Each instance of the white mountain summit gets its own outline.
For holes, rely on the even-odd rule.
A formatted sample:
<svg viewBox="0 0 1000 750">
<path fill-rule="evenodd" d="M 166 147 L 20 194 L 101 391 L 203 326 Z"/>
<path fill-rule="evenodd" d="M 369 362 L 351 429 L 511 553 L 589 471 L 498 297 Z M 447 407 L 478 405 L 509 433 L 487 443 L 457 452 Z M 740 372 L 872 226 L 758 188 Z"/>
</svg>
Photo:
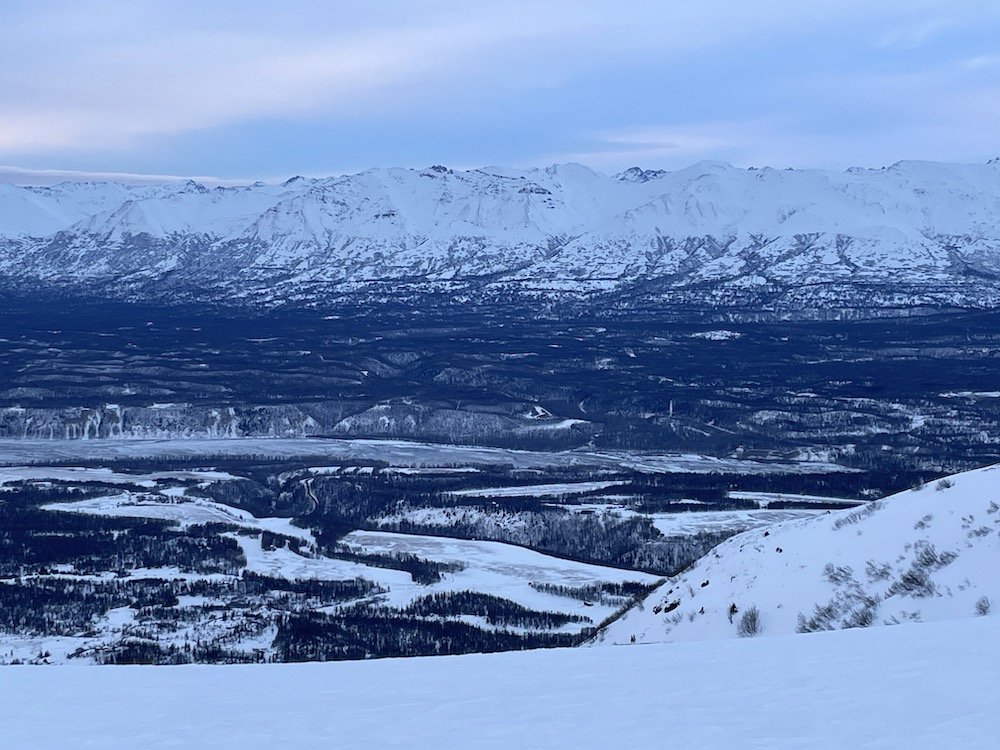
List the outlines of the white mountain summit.
<svg viewBox="0 0 1000 750">
<path fill-rule="evenodd" d="M 252 298 L 269 303 L 365 290 L 383 281 L 442 291 L 475 285 L 487 293 L 573 296 L 626 292 L 666 301 L 730 302 L 773 300 L 792 306 L 815 300 L 882 305 L 925 303 L 976 306 L 1000 304 L 996 281 L 1000 247 L 1000 163 L 966 165 L 903 161 L 887 168 L 845 171 L 742 169 L 710 161 L 675 171 L 633 169 L 607 177 L 575 163 L 528 170 L 379 169 L 327 179 L 294 178 L 283 184 L 207 188 L 197 183 L 131 186 L 113 183 L 65 183 L 50 187 L 0 186 L 0 283 L 99 286 L 122 295 L 157 295 L 165 284 L 192 297 Z"/>
</svg>

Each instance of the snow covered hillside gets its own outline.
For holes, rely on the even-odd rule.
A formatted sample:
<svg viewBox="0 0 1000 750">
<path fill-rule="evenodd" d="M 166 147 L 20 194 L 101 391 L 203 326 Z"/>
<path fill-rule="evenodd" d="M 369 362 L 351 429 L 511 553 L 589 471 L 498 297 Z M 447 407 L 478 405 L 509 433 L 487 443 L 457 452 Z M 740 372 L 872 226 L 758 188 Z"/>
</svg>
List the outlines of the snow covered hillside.
<svg viewBox="0 0 1000 750">
<path fill-rule="evenodd" d="M 9 710 L 0 713 L 0 734 L 6 746 L 20 750 L 56 750 L 83 746 L 114 750 L 179 747 L 251 750 L 279 747 L 328 748 L 562 748 L 750 747 L 755 748 L 994 748 L 1000 729 L 1000 714 L 996 710 L 996 666 L 1000 661 L 1000 617 L 941 623 L 718 643 L 677 644 L 615 649 L 564 649 L 515 653 L 319 664 L 245 666 L 0 668 L 0 699 Z"/>
<path fill-rule="evenodd" d="M 603 644 L 713 639 L 802 632 L 962 618 L 988 614 L 1000 607 L 1000 578 L 996 575 L 1000 551 L 1000 465 L 957 475 L 859 507 L 745 532 L 724 542 L 686 572 L 668 581 L 598 637 Z"/>
<path fill-rule="evenodd" d="M 975 305 L 999 303 L 995 280 L 1000 241 L 1000 162 L 976 165 L 901 162 L 883 169 L 853 169 L 843 172 L 738 168 L 707 161 L 673 172 L 632 169 L 611 177 L 574 164 L 521 171 L 491 168 L 457 172 L 437 165 L 424 170 L 382 169 L 326 179 L 294 178 L 283 184 L 208 188 L 197 183 L 133 186 L 108 183 L 66 183 L 52 187 L 0 186 L 0 278 L 10 284 L 77 285 L 126 296 L 173 296 L 265 302 L 326 300 L 331 292 L 364 292 L 384 281 L 419 289 L 539 294 L 554 296 L 624 292 L 671 300 L 730 302 L 777 299 L 793 304 L 818 299 L 892 305 L 926 302 Z"/>
</svg>

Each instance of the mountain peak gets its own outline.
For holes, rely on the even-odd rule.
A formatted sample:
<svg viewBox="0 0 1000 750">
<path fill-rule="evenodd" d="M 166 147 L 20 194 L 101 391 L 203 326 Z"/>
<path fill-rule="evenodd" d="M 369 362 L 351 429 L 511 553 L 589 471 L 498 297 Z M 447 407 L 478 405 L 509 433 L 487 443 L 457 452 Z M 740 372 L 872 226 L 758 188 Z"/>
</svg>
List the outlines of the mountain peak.
<svg viewBox="0 0 1000 750">
<path fill-rule="evenodd" d="M 649 182 L 651 180 L 658 179 L 667 174 L 667 170 L 644 169 L 638 166 L 633 166 L 616 175 L 614 178 L 622 182 L 641 183 Z"/>
<path fill-rule="evenodd" d="M 895 299 L 898 289 L 922 289 L 912 304 L 1000 305 L 1000 294 L 992 280 L 1000 258 L 1000 172 L 995 165 L 905 162 L 880 170 L 746 170 L 716 161 L 703 161 L 677 171 L 633 167 L 611 177 L 572 162 L 531 170 L 489 168 L 456 172 L 447 167 L 379 169 L 324 180 L 294 176 L 280 186 L 260 184 L 209 191 L 195 181 L 157 186 L 67 182 L 51 189 L 10 187 L 0 191 L 0 266 L 11 284 L 58 279 L 65 283 L 96 276 L 113 288 L 124 274 L 152 295 L 168 267 L 173 280 L 207 296 L 206 272 L 221 280 L 210 289 L 232 288 L 237 277 L 268 300 L 301 293 L 316 298 L 356 284 L 407 278 L 415 284 L 492 283 L 554 297 L 575 291 L 624 290 L 639 279 L 652 279 L 649 295 L 690 293 L 703 288 L 712 300 L 759 300 L 767 289 L 792 299 L 827 292 L 846 303 L 877 288 L 881 300 Z M 131 243 L 128 256 L 104 246 L 107 235 Z M 288 288 L 274 288 L 275 274 L 284 274 Z"/>
</svg>

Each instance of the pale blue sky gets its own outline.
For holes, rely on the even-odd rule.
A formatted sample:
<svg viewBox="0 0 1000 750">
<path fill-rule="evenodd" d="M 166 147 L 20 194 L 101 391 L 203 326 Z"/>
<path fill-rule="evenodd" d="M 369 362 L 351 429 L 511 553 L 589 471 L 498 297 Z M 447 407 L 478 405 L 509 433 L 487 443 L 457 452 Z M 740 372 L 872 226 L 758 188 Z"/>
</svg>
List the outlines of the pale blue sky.
<svg viewBox="0 0 1000 750">
<path fill-rule="evenodd" d="M 209 176 L 243 179 L 343 173 L 375 166 L 529 166 L 576 160 L 608 173 L 633 165 L 674 168 L 702 159 L 720 159 L 739 165 L 817 167 L 878 166 L 906 158 L 979 162 L 1000 153 L 1000 4 L 992 0 L 758 0 L 644 1 L 418 2 L 90 1 L 6 0 L 0 9 L 0 164 L 22 169 Z"/>
</svg>

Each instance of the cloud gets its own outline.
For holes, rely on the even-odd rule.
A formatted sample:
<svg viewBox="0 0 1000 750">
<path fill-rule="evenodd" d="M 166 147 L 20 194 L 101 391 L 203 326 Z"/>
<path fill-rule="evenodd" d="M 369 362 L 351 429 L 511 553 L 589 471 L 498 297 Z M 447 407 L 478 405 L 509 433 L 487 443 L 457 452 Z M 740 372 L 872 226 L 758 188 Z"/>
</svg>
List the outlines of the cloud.
<svg viewBox="0 0 1000 750">
<path fill-rule="evenodd" d="M 465 60 L 483 56 L 513 42 L 545 34 L 573 33 L 577 23 L 559 23 L 542 13 L 527 24 L 499 13 L 485 20 L 468 14 L 406 24 L 342 30 L 335 24 L 319 31 L 306 28 L 192 28 L 151 12 L 144 15 L 134 11 L 113 30 L 78 29 L 78 14 L 24 19 L 23 25 L 42 26 L 41 47 L 25 47 L 19 38 L 26 30 L 7 26 L 0 41 L 12 63 L 0 70 L 0 102 L 5 113 L 0 128 L 0 152 L 42 148 L 115 147 L 149 134 L 168 134 L 213 127 L 244 118 L 305 116 L 320 110 L 348 114 L 371 103 L 377 93 L 423 82 L 461 68 Z"/>
<path fill-rule="evenodd" d="M 106 181 L 132 185 L 143 185 L 185 182 L 189 180 L 193 180 L 207 186 L 245 184 L 249 180 L 231 180 L 210 176 L 195 176 L 142 174 L 123 172 L 108 172 L 50 169 L 30 169 L 13 166 L 0 165 L 0 183 L 11 183 L 19 185 L 48 186 L 63 182 Z"/>
<path fill-rule="evenodd" d="M 301 128 L 314 152 L 326 152 L 349 124 L 370 123 L 398 144 L 413 143 L 413 125 L 428 129 L 445 120 L 467 150 L 430 158 L 480 164 L 498 159 L 476 136 L 485 117 L 493 128 L 511 141 L 523 141 L 521 161 L 576 160 L 607 170 L 638 163 L 676 165 L 706 157 L 746 162 L 834 159 L 827 149 L 838 147 L 850 154 L 891 152 L 926 131 L 937 110 L 919 117 L 910 106 L 917 96 L 901 81 L 851 80 L 852 69 L 885 56 L 918 77 L 925 66 L 918 50 L 971 25 L 993 5 L 980 0 L 811 0 L 802 4 L 778 0 L 634 0 L 626 5 L 605 0 L 484 0 L 474 3 L 440 0 L 324 3 L 292 0 L 279 4 L 254 0 L 48 1 L 9 0 L 0 11 L 0 152 L 3 161 L 102 166 L 128 152 L 127 169 L 183 172 L 170 158 L 188 133 L 225 133 L 245 123 L 273 123 L 277 127 L 229 155 L 239 174 L 287 169 L 277 159 L 260 168 L 253 153 L 275 149 L 279 127 L 314 122 L 324 127 Z M 526 101 L 553 100 L 568 88 L 593 85 L 592 95 L 544 122 L 533 122 Z M 860 101 L 885 118 L 863 134 L 846 127 L 840 137 L 815 124 L 822 118 L 834 129 Z M 747 78 L 749 91 L 762 93 L 758 106 L 726 79 L 746 61 L 760 64 L 759 80 Z M 993 66 L 990 49 L 963 49 L 965 75 L 988 77 Z M 989 92 L 988 80 L 973 88 L 960 76 L 952 79 L 953 92 L 933 83 L 949 103 L 961 91 Z M 354 165 L 383 161 L 348 142 L 335 146 Z M 182 161 L 198 171 L 223 171 L 208 153 L 186 153 Z M 608 113 L 606 102 L 643 74 L 646 87 L 630 90 L 621 112 Z M 810 70 L 802 64 L 814 39 L 828 45 Z M 698 114 L 698 108 L 727 98 L 737 103 Z M 675 88 L 660 87 L 650 71 L 662 71 Z M 530 143 L 545 130 L 548 156 Z M 442 146 L 430 138 L 419 159 Z M 959 134 L 973 126 L 951 119 Z M 317 171 L 300 162 L 288 171 Z M 507 150 L 506 162 L 517 161 L 517 151 Z M 962 112 L 974 110 L 972 102 L 960 101 Z"/>
<path fill-rule="evenodd" d="M 520 165 L 526 167 L 540 164 L 574 162 L 585 164 L 599 171 L 614 172 L 633 166 L 652 167 L 678 167 L 706 158 L 719 158 L 737 148 L 738 143 L 734 138 L 734 132 L 739 126 L 716 123 L 695 123 L 683 127 L 671 126 L 632 128 L 587 135 L 586 139 L 590 144 L 589 149 L 535 155 Z"/>
<path fill-rule="evenodd" d="M 934 36 L 947 29 L 958 25 L 958 21 L 953 18 L 930 18 L 911 24 L 892 28 L 881 34 L 876 42 L 876 46 L 882 48 L 915 49 L 921 46 Z"/>
<path fill-rule="evenodd" d="M 0 46 L 5 64 L 0 67 L 0 154 L 56 149 L 111 149 L 131 146 L 144 137 L 207 129 L 254 118 L 353 117 L 392 110 L 438 95 L 442 90 L 483 87 L 524 89 L 558 85 L 583 70 L 613 66 L 633 56 L 663 58 L 790 28 L 808 27 L 874 13 L 858 0 L 822 0 L 798 4 L 767 0 L 752 4 L 720 1 L 662 3 L 642 0 L 628 6 L 596 1 L 445 3 L 379 3 L 379 13 L 362 12 L 358 3 L 338 3 L 333 10 L 321 3 L 257 4 L 252 2 L 199 4 L 179 1 L 167 3 L 88 2 L 16 5 L 0 30 Z M 906 3 L 885 0 L 885 10 Z"/>
<path fill-rule="evenodd" d="M 947 76 L 914 75 L 850 77 L 839 80 L 838 86 L 850 90 L 860 109 L 868 111 L 870 122 L 839 123 L 836 112 L 829 115 L 828 121 L 790 112 L 780 116 L 749 119 L 718 120 L 663 125 L 586 135 L 588 147 L 579 150 L 530 156 L 521 161 L 523 166 L 542 163 L 578 162 L 609 174 L 630 167 L 677 169 L 701 160 L 720 160 L 744 167 L 796 167 L 842 169 L 852 166 L 881 166 L 905 159 L 983 161 L 1000 153 L 995 125 L 1000 119 L 1000 83 L 969 89 L 957 89 Z M 928 109 L 927 98 L 934 100 L 935 106 Z M 834 84 L 827 82 L 827 92 L 832 92 Z"/>
<path fill-rule="evenodd" d="M 720 106 L 712 119 L 679 117 L 606 131 L 577 133 L 581 147 L 537 157 L 541 161 L 577 161 L 604 171 L 615 171 L 631 166 L 678 168 L 700 159 L 723 160 L 742 166 L 845 168 L 851 166 L 881 166 L 900 160 L 982 161 L 1000 153 L 995 127 L 1000 118 L 1000 57 L 991 52 L 977 55 L 966 44 L 965 36 L 938 47 L 932 55 L 909 54 L 904 58 L 873 52 L 853 66 L 838 60 L 836 65 L 810 67 L 807 57 L 800 57 L 798 66 L 768 80 L 740 79 L 754 85 L 753 95 L 739 100 L 738 83 L 730 91 L 740 103 L 734 107 Z M 907 43 L 959 25 L 934 22 L 909 33 Z M 754 110 L 754 99 L 767 102 Z M 902 31 L 893 36 L 902 44 Z M 789 49 L 790 57 L 800 50 Z"/>
</svg>

